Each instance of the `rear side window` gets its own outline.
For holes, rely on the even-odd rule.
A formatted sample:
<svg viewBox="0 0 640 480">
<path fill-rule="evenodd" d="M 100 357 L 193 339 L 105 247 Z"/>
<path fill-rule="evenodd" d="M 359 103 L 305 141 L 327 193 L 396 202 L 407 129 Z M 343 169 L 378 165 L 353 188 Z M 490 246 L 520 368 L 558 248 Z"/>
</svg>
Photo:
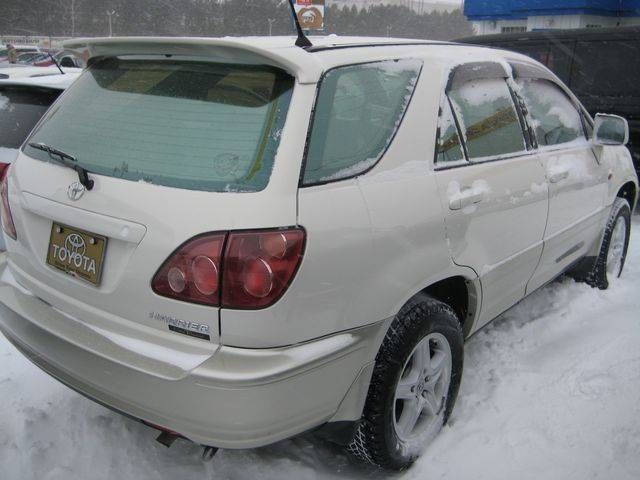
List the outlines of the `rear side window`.
<svg viewBox="0 0 640 480">
<path fill-rule="evenodd" d="M 42 116 L 59 95 L 59 91 L 53 90 L 23 87 L 18 86 L 0 87 L 0 147 L 14 149 L 19 148 Z"/>
<path fill-rule="evenodd" d="M 521 93 L 527 106 L 539 146 L 549 146 L 562 144 L 580 139 L 585 139 L 580 113 L 562 90 L 552 83 L 546 80 L 526 80 L 518 82 L 521 88 Z"/>
<path fill-rule="evenodd" d="M 161 59 L 149 60 L 121 57 L 102 60 L 93 65 L 78 78 L 55 109 L 50 111 L 29 141 L 49 145 L 76 157 L 80 165 L 95 174 L 191 190 L 252 192 L 264 189 L 269 181 L 289 105 L 294 82 L 293 78 L 281 70 L 269 67 Z M 48 161 L 48 154 L 26 146 L 25 154 Z"/>
<path fill-rule="evenodd" d="M 448 99 L 445 99 L 439 125 L 439 137 L 437 147 L 437 156 L 436 161 L 440 164 L 444 164 L 457 162 L 465 160 L 464 154 L 457 128 L 451 108 Z"/>
<path fill-rule="evenodd" d="M 469 159 L 480 159 L 519 152 L 525 150 L 525 144 L 521 126 L 508 86 L 504 79 L 478 79 L 454 86 L 448 93 L 462 129 L 468 153 Z"/>
<path fill-rule="evenodd" d="M 333 69 L 326 74 L 319 89 L 311 130 L 303 176 L 303 185 L 311 185 L 351 177 L 363 172 L 376 164 L 394 137 L 409 103 L 422 66 L 419 60 L 397 60 L 350 66 Z"/>
</svg>

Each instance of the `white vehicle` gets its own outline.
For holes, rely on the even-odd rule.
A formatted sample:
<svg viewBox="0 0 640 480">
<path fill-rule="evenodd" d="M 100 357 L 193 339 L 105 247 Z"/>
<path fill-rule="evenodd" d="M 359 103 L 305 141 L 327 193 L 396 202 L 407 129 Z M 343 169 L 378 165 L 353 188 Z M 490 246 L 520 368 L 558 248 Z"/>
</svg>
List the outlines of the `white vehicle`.
<svg viewBox="0 0 640 480">
<path fill-rule="evenodd" d="M 18 154 L 19 148 L 27 137 L 32 129 L 49 107 L 70 84 L 78 77 L 79 73 L 70 73 L 63 75 L 55 75 L 33 78 L 25 78 L 14 80 L 0 80 L 0 171 L 14 161 Z M 0 237 L 0 252 L 5 249 L 4 239 Z"/>
<path fill-rule="evenodd" d="M 0 262 L 0 329 L 19 350 L 46 372 L 90 398 L 162 430 L 165 442 L 180 435 L 203 445 L 230 449 L 260 447 L 318 427 L 360 457 L 388 469 L 406 469 L 435 437 L 453 410 L 462 374 L 464 339 L 532 292 L 567 271 L 603 289 L 623 271 L 638 183 L 626 144 L 628 129 L 623 118 L 598 114 L 594 122 L 570 91 L 544 66 L 520 54 L 473 46 L 411 40 L 327 37 L 303 50 L 290 38 L 247 39 L 133 38 L 75 40 L 65 45 L 90 65 L 35 129 L 1 183 L 2 219 L 8 249 Z"/>
<path fill-rule="evenodd" d="M 55 66 L 42 67 L 18 65 L 4 68 L 0 67 L 0 80 L 9 80 L 27 78 L 34 78 L 52 76 L 61 76 L 61 71 Z M 64 73 L 79 74 L 82 70 L 81 68 L 61 67 Z"/>
</svg>

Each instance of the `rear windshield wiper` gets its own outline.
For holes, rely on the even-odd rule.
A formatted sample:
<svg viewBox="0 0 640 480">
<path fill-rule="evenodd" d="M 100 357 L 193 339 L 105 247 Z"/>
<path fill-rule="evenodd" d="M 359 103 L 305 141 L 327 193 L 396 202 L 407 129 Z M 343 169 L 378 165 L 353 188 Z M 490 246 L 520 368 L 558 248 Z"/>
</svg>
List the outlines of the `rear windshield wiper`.
<svg viewBox="0 0 640 480">
<path fill-rule="evenodd" d="M 62 151 L 49 146 L 43 143 L 29 143 L 29 146 L 35 149 L 47 152 L 49 156 L 52 160 L 76 171 L 78 175 L 80 183 L 88 190 L 92 190 L 94 185 L 94 181 L 88 177 L 88 171 L 77 163 L 77 159 L 73 156 Z"/>
</svg>

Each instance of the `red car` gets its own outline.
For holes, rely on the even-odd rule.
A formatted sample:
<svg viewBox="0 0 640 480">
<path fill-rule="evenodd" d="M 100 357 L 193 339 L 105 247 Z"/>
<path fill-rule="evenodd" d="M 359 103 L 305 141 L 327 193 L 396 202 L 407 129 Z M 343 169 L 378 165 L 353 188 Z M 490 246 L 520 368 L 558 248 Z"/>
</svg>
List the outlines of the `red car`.
<svg viewBox="0 0 640 480">
<path fill-rule="evenodd" d="M 71 54 L 63 52 L 52 52 L 53 57 L 60 66 L 64 67 L 68 67 L 75 68 L 73 67 L 81 68 L 81 64 L 77 58 Z M 54 62 L 49 54 L 45 54 L 40 58 L 36 59 L 30 63 L 35 66 L 42 66 L 42 67 L 54 65 Z"/>
</svg>

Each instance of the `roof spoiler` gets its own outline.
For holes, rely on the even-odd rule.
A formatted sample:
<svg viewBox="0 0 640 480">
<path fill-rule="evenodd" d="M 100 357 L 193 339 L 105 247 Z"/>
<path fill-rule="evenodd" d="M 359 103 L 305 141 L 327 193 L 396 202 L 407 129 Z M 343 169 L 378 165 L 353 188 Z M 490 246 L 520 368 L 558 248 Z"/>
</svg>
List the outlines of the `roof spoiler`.
<svg viewBox="0 0 640 480">
<path fill-rule="evenodd" d="M 203 57 L 227 62 L 260 65 L 268 65 L 280 68 L 296 77 L 297 81 L 302 84 L 317 83 L 322 73 L 322 66 L 313 56 L 298 48 L 288 48 L 272 49 L 261 47 L 242 38 L 174 38 L 152 37 L 109 37 L 105 38 L 90 38 L 69 40 L 63 43 L 63 48 L 72 52 L 88 64 L 90 60 L 95 58 L 125 55 L 153 55 Z"/>
</svg>

